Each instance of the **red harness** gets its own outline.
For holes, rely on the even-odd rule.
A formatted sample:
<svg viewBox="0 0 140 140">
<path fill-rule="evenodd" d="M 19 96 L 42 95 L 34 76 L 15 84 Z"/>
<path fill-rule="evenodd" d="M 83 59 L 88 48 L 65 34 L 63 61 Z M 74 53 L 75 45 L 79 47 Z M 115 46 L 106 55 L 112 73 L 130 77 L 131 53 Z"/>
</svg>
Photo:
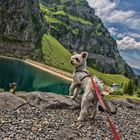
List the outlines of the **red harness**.
<svg viewBox="0 0 140 140">
<path fill-rule="evenodd" d="M 100 94 L 99 93 L 95 83 L 93 79 L 94 78 L 91 78 L 93 87 L 95 92 L 102 107 L 106 115 L 107 119 L 109 123 L 109 125 L 111 129 L 114 139 L 115 140 L 120 140 L 120 139 L 115 129 L 109 116 L 106 111 L 105 106 L 102 99 Z"/>
</svg>

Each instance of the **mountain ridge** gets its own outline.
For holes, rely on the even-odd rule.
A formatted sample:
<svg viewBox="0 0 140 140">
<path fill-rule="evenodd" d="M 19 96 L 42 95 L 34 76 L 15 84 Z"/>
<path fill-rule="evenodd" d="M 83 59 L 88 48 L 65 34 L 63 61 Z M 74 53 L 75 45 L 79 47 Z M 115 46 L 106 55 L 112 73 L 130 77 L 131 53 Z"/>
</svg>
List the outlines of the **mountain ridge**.
<svg viewBox="0 0 140 140">
<path fill-rule="evenodd" d="M 132 67 L 134 68 L 132 68 L 135 74 L 140 76 L 140 69 L 136 68 Z"/>
<path fill-rule="evenodd" d="M 122 58 L 119 54 L 117 47 L 116 41 L 110 36 L 110 34 L 104 26 L 100 18 L 97 17 L 93 8 L 90 8 L 86 0 L 42 0 L 40 1 L 36 0 L 31 2 L 26 0 L 20 4 L 18 0 L 9 2 L 2 0 L 2 10 L 0 11 L 3 19 L 1 23 L 2 25 L 0 45 L 0 53 L 5 55 L 12 56 L 20 58 L 32 58 L 32 59 L 43 63 L 47 63 L 45 59 L 51 57 L 50 54 L 46 56 L 43 50 L 43 46 L 42 41 L 44 34 L 48 33 L 60 43 L 64 47 L 71 52 L 75 51 L 79 52 L 84 51 L 88 51 L 89 54 L 88 65 L 104 73 L 117 73 L 122 74 L 128 77 L 132 77 L 133 73 L 131 69 L 128 65 Z M 60 66 L 66 65 L 65 61 L 61 60 L 57 65 Z M 10 15 L 10 20 L 8 19 Z"/>
<path fill-rule="evenodd" d="M 44 22 L 46 22 L 48 26 L 48 32 L 54 37 L 67 49 L 71 52 L 75 51 L 79 52 L 84 51 L 88 51 L 89 54 L 88 65 L 102 72 L 113 73 L 119 73 L 124 75 L 130 78 L 133 74 L 133 72 L 126 62 L 121 57 L 117 48 L 117 44 L 115 40 L 113 39 L 108 31 L 104 26 L 100 18 L 97 17 L 93 8 L 91 8 L 86 0 L 72 0 L 74 1 L 66 0 L 67 1 L 61 0 L 52 0 L 54 1 L 46 0 L 41 0 L 40 8 L 44 18 Z"/>
</svg>

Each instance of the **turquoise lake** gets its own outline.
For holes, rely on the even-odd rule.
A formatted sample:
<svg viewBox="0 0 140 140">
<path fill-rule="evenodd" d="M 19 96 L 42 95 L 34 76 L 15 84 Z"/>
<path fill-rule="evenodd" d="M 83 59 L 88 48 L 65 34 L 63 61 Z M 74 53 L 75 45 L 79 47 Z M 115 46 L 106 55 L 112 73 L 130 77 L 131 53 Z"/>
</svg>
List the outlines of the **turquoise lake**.
<svg viewBox="0 0 140 140">
<path fill-rule="evenodd" d="M 16 60 L 4 58 L 0 58 L 0 88 L 3 88 L 6 92 L 6 88 L 9 82 L 14 82 L 17 84 L 17 88 L 16 91 L 36 91 L 51 92 L 61 94 L 68 94 L 69 85 L 70 83 L 60 78 L 48 73 L 41 70 L 37 68 L 23 62 L 19 60 Z"/>
</svg>

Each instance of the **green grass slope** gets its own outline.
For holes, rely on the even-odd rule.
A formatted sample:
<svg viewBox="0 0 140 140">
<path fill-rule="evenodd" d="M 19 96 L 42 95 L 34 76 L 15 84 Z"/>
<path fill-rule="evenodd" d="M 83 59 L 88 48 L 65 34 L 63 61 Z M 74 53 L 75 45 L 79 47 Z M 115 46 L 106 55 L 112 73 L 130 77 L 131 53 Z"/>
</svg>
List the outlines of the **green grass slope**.
<svg viewBox="0 0 140 140">
<path fill-rule="evenodd" d="M 65 71 L 72 72 L 72 68 L 73 69 L 69 62 L 71 54 L 68 50 L 63 47 L 56 39 L 49 34 L 44 34 L 44 36 L 43 36 L 41 41 L 42 45 L 42 50 L 45 63 L 49 65 Z"/>
<path fill-rule="evenodd" d="M 71 55 L 71 53 L 60 44 L 54 37 L 49 34 L 45 33 L 47 34 L 44 34 L 41 40 L 41 46 L 43 54 L 43 57 L 46 64 L 51 66 L 65 71 L 72 72 L 73 70 L 73 68 L 69 62 Z M 126 76 L 115 74 L 105 74 L 97 71 L 92 68 L 89 67 L 88 69 L 90 73 L 90 74 L 95 75 L 99 78 L 103 80 L 106 83 L 104 84 L 111 85 L 113 83 L 126 83 L 130 80 L 125 77 Z"/>
<path fill-rule="evenodd" d="M 124 83 L 128 83 L 129 79 L 124 76 L 125 75 L 115 74 L 110 74 L 102 73 L 98 71 L 97 71 L 94 69 L 90 67 L 88 69 L 91 74 L 94 75 L 95 75 L 99 78 L 103 80 L 106 85 L 110 85 L 111 87 L 112 83 L 117 83 L 121 84 Z"/>
<path fill-rule="evenodd" d="M 52 18 L 56 15 L 60 15 L 65 16 L 69 18 L 69 20 L 72 20 L 76 22 L 80 22 L 82 24 L 86 24 L 91 25 L 93 24 L 89 21 L 85 19 L 78 17 L 72 15 L 67 13 L 63 10 L 63 5 L 61 6 L 62 8 L 61 9 L 57 11 L 52 11 L 54 10 L 49 9 L 44 5 L 41 3 L 40 4 L 40 9 L 42 13 L 46 16 L 46 20 L 48 20 L 48 22 L 52 23 L 54 20 L 55 19 L 57 18 Z M 56 19 L 55 21 L 57 21 Z M 53 20 L 50 20 L 51 19 Z"/>
</svg>

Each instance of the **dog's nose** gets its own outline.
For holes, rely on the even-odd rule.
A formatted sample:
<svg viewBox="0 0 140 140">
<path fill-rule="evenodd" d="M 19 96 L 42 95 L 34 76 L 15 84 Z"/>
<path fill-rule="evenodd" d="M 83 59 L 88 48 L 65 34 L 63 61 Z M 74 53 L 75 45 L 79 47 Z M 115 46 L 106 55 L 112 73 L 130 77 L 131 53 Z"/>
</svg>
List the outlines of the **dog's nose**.
<svg viewBox="0 0 140 140">
<path fill-rule="evenodd" d="M 71 60 L 70 63 L 73 64 L 73 60 Z"/>
</svg>

